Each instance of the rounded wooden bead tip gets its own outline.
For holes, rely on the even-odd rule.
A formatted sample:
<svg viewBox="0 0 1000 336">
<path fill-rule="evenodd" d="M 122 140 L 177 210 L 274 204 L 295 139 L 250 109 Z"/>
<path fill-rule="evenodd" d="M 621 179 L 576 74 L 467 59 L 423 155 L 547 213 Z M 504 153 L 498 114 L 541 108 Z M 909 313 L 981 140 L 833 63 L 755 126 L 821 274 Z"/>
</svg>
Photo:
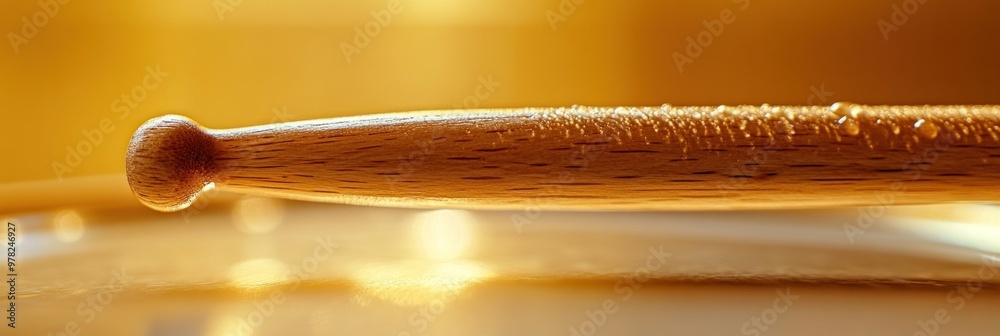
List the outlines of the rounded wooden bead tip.
<svg viewBox="0 0 1000 336">
<path fill-rule="evenodd" d="M 126 159 L 126 174 L 132 191 L 143 204 L 160 211 L 172 211 L 186 208 L 204 188 L 210 187 L 216 170 L 213 163 L 215 151 L 214 139 L 193 121 L 185 117 L 176 115 L 165 115 L 146 122 L 135 132 L 129 144 Z"/>
</svg>

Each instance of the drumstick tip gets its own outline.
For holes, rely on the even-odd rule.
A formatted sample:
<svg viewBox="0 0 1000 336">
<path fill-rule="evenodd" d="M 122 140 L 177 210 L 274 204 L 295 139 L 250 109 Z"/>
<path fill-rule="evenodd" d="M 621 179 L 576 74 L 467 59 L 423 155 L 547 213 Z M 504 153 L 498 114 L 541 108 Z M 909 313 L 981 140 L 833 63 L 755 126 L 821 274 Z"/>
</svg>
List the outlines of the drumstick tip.
<svg viewBox="0 0 1000 336">
<path fill-rule="evenodd" d="M 216 150 L 214 138 L 191 119 L 177 115 L 167 115 L 146 121 L 133 135 L 129 143 L 126 158 L 126 175 L 132 191 L 143 204 L 160 211 L 176 211 L 187 207 L 204 188 L 212 183 L 216 171 L 214 161 Z"/>
</svg>

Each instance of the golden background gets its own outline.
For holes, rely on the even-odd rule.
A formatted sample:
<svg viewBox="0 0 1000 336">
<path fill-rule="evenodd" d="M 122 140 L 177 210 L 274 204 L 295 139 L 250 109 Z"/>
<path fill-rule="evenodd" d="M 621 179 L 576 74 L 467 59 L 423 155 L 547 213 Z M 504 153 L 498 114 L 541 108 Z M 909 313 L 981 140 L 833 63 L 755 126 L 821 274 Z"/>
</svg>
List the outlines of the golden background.
<svg viewBox="0 0 1000 336">
<path fill-rule="evenodd" d="M 464 103 L 486 107 L 605 105 L 829 104 L 838 100 L 872 104 L 1000 104 L 1000 34 L 995 16 L 1000 7 L 996 1 L 925 1 L 885 40 L 877 21 L 892 23 L 893 7 L 905 1 L 882 0 L 809 2 L 795 1 L 562 1 L 518 1 L 398 0 L 401 10 L 348 62 L 341 45 L 354 42 L 357 28 L 376 21 L 371 12 L 387 11 L 390 1 L 252 1 L 248 0 L 114 1 L 50 1 L 59 8 L 26 43 L 11 44 L 10 33 L 21 34 L 25 21 L 44 10 L 39 1 L 4 1 L 0 6 L 0 28 L 8 42 L 0 53 L 0 107 L 4 136 L 0 149 L 4 159 L 0 183 L 57 179 L 54 163 L 67 164 L 62 178 L 123 173 L 126 141 L 144 120 L 168 113 L 184 114 L 209 127 L 222 128 L 274 122 L 382 112 L 451 108 Z M 707 30 L 704 21 L 718 20 L 723 10 L 731 10 L 735 19 L 680 73 L 672 55 L 686 52 L 688 40 Z M 112 105 L 142 83 L 149 66 L 170 74 L 126 115 Z M 76 148 L 108 117 L 104 138 L 74 167 L 67 163 L 67 147 Z M 474 99 L 478 86 L 491 78 L 497 83 L 491 92 Z M 553 27 L 546 15 L 568 13 Z"/>
<path fill-rule="evenodd" d="M 1000 272 L 982 273 L 1000 263 L 1000 208 L 988 204 L 883 208 L 857 242 L 844 232 L 844 223 L 862 223 L 857 208 L 793 212 L 578 212 L 426 210 L 354 207 L 208 192 L 186 211 L 163 214 L 141 206 L 130 193 L 124 175 L 124 156 L 131 133 L 147 119 L 169 113 L 183 114 L 213 129 L 369 113 L 448 108 L 601 105 L 831 104 L 837 100 L 869 104 L 1000 104 L 1000 2 L 921 0 L 770 1 L 758 0 L 653 1 L 561 0 L 520 1 L 398 0 L 321 1 L 198 0 L 152 1 L 0 0 L 0 117 L 0 214 L 18 228 L 18 335 L 53 335 L 73 329 L 84 335 L 288 335 L 372 334 L 395 335 L 571 335 L 593 324 L 592 314 L 610 301 L 621 305 L 601 323 L 600 334 L 745 334 L 751 319 L 766 315 L 780 293 L 789 290 L 802 298 L 765 335 L 914 334 L 940 310 L 951 315 L 940 334 L 993 335 L 998 328 Z M 975 280 L 984 288 L 957 308 L 950 294 Z M 368 25 L 379 32 L 347 59 L 343 51 Z M 878 24 L 902 20 L 894 5 L 917 4 L 886 39 Z M 626 298 L 617 281 L 634 278 L 642 270 L 650 275 Z M 710 40 L 695 57 L 687 50 L 698 36 Z M 664 263 L 649 267 L 653 250 L 672 253 Z M 278 293 L 287 297 L 263 310 L 259 303 Z M 146 95 L 125 110 L 122 95 Z M 265 315 L 263 324 L 242 332 L 255 315 Z M 680 72 L 675 55 L 692 57 Z M 315 255 L 332 242 L 337 245 L 331 254 Z M 67 160 L 67 146 L 80 161 Z M 108 303 L 91 306 L 94 296 Z"/>
</svg>

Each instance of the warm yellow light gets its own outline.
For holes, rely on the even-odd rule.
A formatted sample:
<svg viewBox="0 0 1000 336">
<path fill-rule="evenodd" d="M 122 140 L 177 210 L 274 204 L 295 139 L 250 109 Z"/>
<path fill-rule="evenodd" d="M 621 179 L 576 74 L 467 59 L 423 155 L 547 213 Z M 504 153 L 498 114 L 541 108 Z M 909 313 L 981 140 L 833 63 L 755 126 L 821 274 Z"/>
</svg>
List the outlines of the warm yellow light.
<svg viewBox="0 0 1000 336">
<path fill-rule="evenodd" d="M 232 217 L 237 229 L 243 233 L 254 234 L 260 234 L 272 231 L 282 222 L 285 212 L 284 203 L 278 199 L 258 197 L 251 196 L 242 199 L 237 202 L 233 208 Z"/>
<path fill-rule="evenodd" d="M 456 210 L 435 210 L 422 213 L 417 216 L 413 224 L 413 232 L 421 253 L 428 259 L 442 261 L 454 260 L 463 256 L 469 248 L 474 234 L 471 216 L 468 211 Z"/>
<path fill-rule="evenodd" d="M 471 285 L 485 280 L 493 276 L 489 269 L 478 263 L 466 259 L 474 246 L 476 235 L 474 220 L 468 211 L 456 210 L 435 210 L 421 213 L 414 218 L 412 230 L 417 251 L 415 258 L 394 263 L 371 265 L 355 273 L 354 280 L 366 293 L 397 305 L 414 305 L 437 304 L 452 299 Z"/>
<path fill-rule="evenodd" d="M 85 223 L 81 216 L 75 211 L 70 210 L 57 213 L 54 219 L 54 224 L 55 236 L 61 241 L 68 243 L 78 241 L 82 236 L 85 230 Z"/>
<path fill-rule="evenodd" d="M 395 263 L 375 266 L 367 268 L 355 274 L 355 283 L 363 289 L 365 293 L 400 306 L 413 306 L 444 302 L 453 298 L 471 285 L 486 280 L 492 276 L 488 269 L 476 263 L 467 261 L 440 262 L 411 260 Z"/>
<path fill-rule="evenodd" d="M 991 253 L 1000 253 L 1000 222 L 1000 207 L 989 205 L 946 205 L 942 206 L 932 206 L 910 207 L 899 210 L 905 220 L 889 223 L 893 228 L 906 232 L 912 232 L 930 239 L 944 242 L 953 245 L 972 248 Z"/>
<path fill-rule="evenodd" d="M 230 282 L 233 286 L 246 289 L 256 289 L 275 285 L 286 281 L 289 273 L 286 265 L 276 259 L 268 258 L 262 258 L 243 261 L 232 266 L 229 270 L 228 274 Z"/>
<path fill-rule="evenodd" d="M 245 316 L 240 316 L 237 312 L 225 311 L 227 312 L 214 317 L 211 322 L 204 335 L 213 336 L 218 336 L 237 335 L 237 330 L 242 333 L 238 335 L 246 336 L 250 336 L 254 334 L 254 329 L 248 327 L 240 328 L 244 325 L 248 325 Z"/>
</svg>

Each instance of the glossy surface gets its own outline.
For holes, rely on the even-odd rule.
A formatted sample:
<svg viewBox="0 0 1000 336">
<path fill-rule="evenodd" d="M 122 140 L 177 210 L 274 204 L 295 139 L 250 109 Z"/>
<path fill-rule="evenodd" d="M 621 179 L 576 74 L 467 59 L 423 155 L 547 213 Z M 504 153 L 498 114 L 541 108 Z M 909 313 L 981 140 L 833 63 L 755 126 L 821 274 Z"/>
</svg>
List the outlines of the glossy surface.
<svg viewBox="0 0 1000 336">
<path fill-rule="evenodd" d="M 780 314 L 768 335 L 823 334 L 814 324 L 844 320 L 844 326 L 828 333 L 918 332 L 917 320 L 927 320 L 940 308 L 953 318 L 941 331 L 971 335 L 987 335 L 998 326 L 994 314 L 1000 307 L 1000 225 L 995 207 L 973 206 L 894 208 L 865 218 L 866 210 L 818 212 L 624 213 L 551 212 L 530 208 L 514 212 L 424 211 L 322 205 L 213 193 L 211 197 L 180 213 L 154 214 L 147 210 L 71 211 L 13 219 L 20 227 L 19 332 L 43 335 L 75 322 L 86 334 L 231 335 L 253 322 L 253 335 L 297 334 L 314 335 L 349 332 L 453 335 L 477 331 L 488 334 L 542 334 L 579 332 L 611 300 L 601 334 L 641 331 L 663 333 L 739 333 L 752 318 L 787 306 L 775 300 L 790 297 L 787 312 Z"/>
</svg>

